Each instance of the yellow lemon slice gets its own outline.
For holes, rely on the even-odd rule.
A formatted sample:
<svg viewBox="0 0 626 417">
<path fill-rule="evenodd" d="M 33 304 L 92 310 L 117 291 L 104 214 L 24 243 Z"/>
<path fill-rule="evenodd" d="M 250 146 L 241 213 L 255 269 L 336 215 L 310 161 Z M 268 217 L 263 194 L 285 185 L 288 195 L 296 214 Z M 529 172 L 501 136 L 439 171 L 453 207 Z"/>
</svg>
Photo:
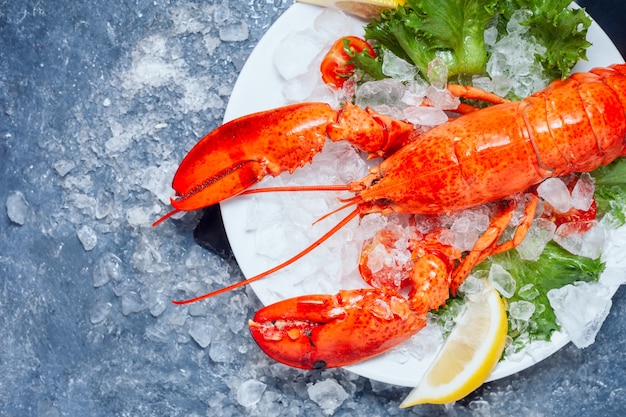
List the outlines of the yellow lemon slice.
<svg viewBox="0 0 626 417">
<path fill-rule="evenodd" d="M 366 19 L 371 19 L 379 16 L 381 11 L 385 9 L 392 9 L 400 5 L 404 4 L 406 0 L 296 0 L 305 3 L 314 4 L 320 6 L 339 9 L 356 16 Z"/>
<path fill-rule="evenodd" d="M 458 321 L 432 365 L 427 371 L 419 385 L 411 391 L 399 407 L 403 408 L 424 403 L 443 404 L 460 400 L 479 387 L 491 373 L 501 357 L 505 345 L 508 328 L 507 317 L 503 301 L 495 289 L 490 288 L 468 300 L 466 309 L 458 319 Z"/>
</svg>

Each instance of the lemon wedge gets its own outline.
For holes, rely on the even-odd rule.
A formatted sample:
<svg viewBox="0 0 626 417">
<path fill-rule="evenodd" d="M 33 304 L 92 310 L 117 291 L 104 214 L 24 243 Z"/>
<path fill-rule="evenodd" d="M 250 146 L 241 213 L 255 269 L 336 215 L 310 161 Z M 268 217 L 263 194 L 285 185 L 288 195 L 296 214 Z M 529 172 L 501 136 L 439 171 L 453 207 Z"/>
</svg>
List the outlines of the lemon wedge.
<svg viewBox="0 0 626 417">
<path fill-rule="evenodd" d="M 462 313 L 435 360 L 426 373 L 418 386 L 411 391 L 399 407 L 403 408 L 425 403 L 444 404 L 460 400 L 479 387 L 491 373 L 501 357 L 505 345 L 508 328 L 507 317 L 503 301 L 497 291 L 489 286 L 485 291 L 472 297 L 466 302 L 467 308 Z"/>
<path fill-rule="evenodd" d="M 406 0 L 296 0 L 300 2 L 318 5 L 323 7 L 336 8 L 348 13 L 364 19 L 371 19 L 379 16 L 381 11 L 385 9 L 392 9 L 400 5 L 404 4 Z"/>
</svg>

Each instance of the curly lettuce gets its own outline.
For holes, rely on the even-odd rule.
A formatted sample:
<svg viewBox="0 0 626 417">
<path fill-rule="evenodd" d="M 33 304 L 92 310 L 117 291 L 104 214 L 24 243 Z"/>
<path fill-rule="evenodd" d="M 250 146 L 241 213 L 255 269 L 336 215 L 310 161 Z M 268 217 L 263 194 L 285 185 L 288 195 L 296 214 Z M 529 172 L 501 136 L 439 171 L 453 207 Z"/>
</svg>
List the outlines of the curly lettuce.
<svg viewBox="0 0 626 417">
<path fill-rule="evenodd" d="M 519 23 L 529 27 L 528 34 L 546 48 L 546 53 L 536 56 L 550 78 L 566 77 L 574 65 L 581 59 L 586 59 L 586 50 L 590 45 L 585 36 L 592 21 L 584 9 L 568 9 L 569 0 L 407 0 L 403 6 L 382 12 L 379 19 L 374 20 L 365 27 L 365 38 L 374 42 L 380 56 L 388 51 L 416 66 L 422 75 L 428 74 L 428 64 L 437 57 L 447 65 L 449 78 L 461 75 L 485 75 L 487 62 L 490 56 L 485 40 L 485 31 L 492 26 L 497 28 L 499 38 L 506 35 L 506 25 L 516 11 L 525 10 L 526 19 Z M 378 79 L 380 71 L 376 75 L 368 72 L 366 66 L 360 64 L 360 56 L 354 56 L 355 66 L 363 69 L 369 76 Z"/>
</svg>

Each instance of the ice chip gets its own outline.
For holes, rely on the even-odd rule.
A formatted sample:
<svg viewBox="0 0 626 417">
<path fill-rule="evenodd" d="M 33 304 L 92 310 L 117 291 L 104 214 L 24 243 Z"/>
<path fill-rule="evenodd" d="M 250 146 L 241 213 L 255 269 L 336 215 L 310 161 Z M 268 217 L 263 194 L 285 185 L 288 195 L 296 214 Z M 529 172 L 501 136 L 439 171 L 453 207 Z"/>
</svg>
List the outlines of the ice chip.
<svg viewBox="0 0 626 417">
<path fill-rule="evenodd" d="M 350 29 L 354 24 L 354 20 L 348 17 L 345 13 L 338 9 L 330 8 L 325 8 L 317 17 L 314 21 L 314 29 L 319 35 L 332 42 L 345 35 L 352 32 Z"/>
<path fill-rule="evenodd" d="M 238 42 L 247 40 L 249 35 L 249 31 L 248 24 L 244 20 L 240 21 L 241 22 L 225 25 L 219 29 L 219 36 L 220 40 L 227 42 Z"/>
<path fill-rule="evenodd" d="M 488 61 L 486 66 L 487 72 L 493 80 L 497 77 L 508 77 L 511 81 L 511 89 L 518 97 L 525 97 L 542 88 L 549 82 L 545 75 L 541 66 L 536 64 L 535 56 L 545 54 L 546 50 L 543 46 L 537 44 L 530 38 L 528 34 L 522 33 L 518 30 L 514 30 L 514 32 L 506 35 L 496 42 L 490 49 L 491 56 Z M 498 90 L 494 88 L 494 93 L 504 96 Z"/>
<path fill-rule="evenodd" d="M 522 34 L 526 33 L 529 29 L 529 25 L 522 25 L 522 23 L 528 20 L 532 15 L 532 11 L 525 9 L 516 9 L 507 23 L 506 29 L 509 34 Z"/>
<path fill-rule="evenodd" d="M 535 305 L 531 302 L 523 300 L 512 302 L 509 305 L 509 316 L 514 319 L 524 321 L 528 321 L 535 311 Z"/>
<path fill-rule="evenodd" d="M 593 343 L 598 332 L 609 313 L 611 305 L 611 293 L 608 288 L 598 283 L 577 282 L 571 285 L 567 285 L 559 289 L 553 289 L 548 292 L 548 298 L 559 323 L 571 338 L 573 343 L 580 348 L 587 347 Z"/>
<path fill-rule="evenodd" d="M 391 51 L 387 50 L 383 57 L 382 70 L 383 74 L 398 80 L 405 81 L 413 81 L 417 75 L 417 71 L 416 67 L 412 65 L 405 60 L 395 55 Z"/>
<path fill-rule="evenodd" d="M 326 415 L 332 415 L 343 403 L 348 397 L 348 395 L 342 386 L 334 379 L 330 378 L 311 384 L 307 388 L 309 398 L 320 406 Z"/>
<path fill-rule="evenodd" d="M 235 359 L 235 352 L 230 344 L 221 340 L 217 340 L 210 344 L 209 355 L 212 360 L 219 363 L 232 363 Z"/>
<path fill-rule="evenodd" d="M 29 209 L 29 205 L 24 195 L 21 191 L 9 191 L 6 202 L 7 213 L 10 220 L 14 223 L 21 226 L 25 224 Z"/>
<path fill-rule="evenodd" d="M 422 106 L 429 84 L 425 81 L 420 78 L 410 81 L 405 83 L 405 90 L 404 95 L 402 99 L 402 103 L 408 106 Z"/>
<path fill-rule="evenodd" d="M 537 194 L 558 211 L 564 213 L 570 210 L 571 206 L 571 198 L 570 193 L 565 183 L 559 178 L 548 178 L 541 183 L 537 188 Z"/>
<path fill-rule="evenodd" d="M 585 211 L 589 209 L 594 201 L 595 181 L 589 173 L 583 173 L 577 181 L 571 193 L 571 204 L 574 208 Z"/>
<path fill-rule="evenodd" d="M 237 398 L 237 402 L 244 407 L 251 407 L 258 403 L 266 389 L 266 384 L 254 379 L 250 379 L 245 381 L 238 387 L 236 396 Z"/>
<path fill-rule="evenodd" d="M 434 86 L 430 86 L 426 88 L 426 95 L 434 107 L 445 110 L 453 110 L 457 109 L 460 104 L 460 99 L 452 94 L 445 88 L 439 88 Z"/>
<path fill-rule="evenodd" d="M 615 267 L 607 266 L 604 270 L 600 276 L 599 280 L 603 285 L 612 286 L 618 286 L 622 285 L 626 283 L 626 268 L 622 267 Z"/>
<path fill-rule="evenodd" d="M 63 177 L 68 174 L 71 170 L 75 168 L 75 162 L 66 160 L 59 160 L 54 164 L 54 168 L 57 173 L 62 177 Z"/>
<path fill-rule="evenodd" d="M 110 303 L 97 302 L 99 303 L 94 304 L 91 309 L 89 318 L 91 323 L 95 325 L 100 323 L 107 319 L 107 318 L 111 313 L 113 305 Z"/>
<path fill-rule="evenodd" d="M 505 97 L 511 90 L 513 86 L 513 80 L 507 76 L 501 75 L 494 75 L 492 78 L 492 83 L 493 87 L 492 92 L 501 97 Z"/>
<path fill-rule="evenodd" d="M 504 269 L 500 264 L 493 263 L 489 271 L 488 280 L 499 293 L 504 297 L 509 298 L 513 296 L 515 292 L 516 288 L 516 282 L 509 272 Z"/>
<path fill-rule="evenodd" d="M 393 106 L 401 103 L 405 93 L 406 87 L 401 81 L 388 78 L 375 81 L 369 81 L 362 84 L 356 91 L 355 100 L 355 104 L 360 107 L 364 108 L 368 106 L 375 107 L 382 105 L 388 105 Z"/>
<path fill-rule="evenodd" d="M 313 93 L 315 89 L 319 85 L 318 76 L 311 71 L 308 71 L 304 73 L 293 77 L 285 81 L 282 91 L 283 95 L 287 100 L 289 102 L 300 102 L 307 101 L 308 99 Z"/>
<path fill-rule="evenodd" d="M 189 334 L 192 338 L 200 347 L 204 349 L 210 344 L 212 336 L 212 329 L 206 321 L 201 319 L 196 318 L 192 322 L 189 329 Z"/>
<path fill-rule="evenodd" d="M 516 249 L 521 259 L 528 260 L 538 260 L 546 245 L 553 237 L 557 226 L 552 222 L 543 218 L 533 219 L 532 226 L 528 231 L 523 241 Z"/>
<path fill-rule="evenodd" d="M 489 77 L 481 76 L 475 76 L 472 80 L 472 85 L 477 88 L 479 88 L 483 90 L 488 92 L 492 92 L 493 90 L 493 82 Z"/>
<path fill-rule="evenodd" d="M 417 106 L 409 106 L 404 109 L 404 119 L 407 121 L 416 125 L 425 126 L 437 126 L 448 121 L 448 116 L 442 109 L 433 107 Z"/>
<path fill-rule="evenodd" d="M 145 306 L 140 296 L 137 292 L 133 291 L 127 291 L 122 294 L 121 298 L 122 310 L 123 315 L 128 316 L 128 315 L 142 311 L 145 307 Z"/>
<path fill-rule="evenodd" d="M 518 290 L 518 294 L 520 298 L 527 301 L 531 301 L 535 299 L 536 297 L 540 295 L 540 293 L 538 289 L 531 283 L 530 283 L 523 286 Z"/>
<path fill-rule="evenodd" d="M 85 251 L 91 251 L 96 247 L 98 238 L 96 233 L 90 226 L 84 225 L 78 229 L 76 233 L 79 240 L 83 246 Z"/>
<path fill-rule="evenodd" d="M 428 65 L 427 73 L 426 77 L 431 84 L 436 88 L 443 90 L 446 86 L 448 81 L 448 70 L 447 66 L 443 60 L 439 58 L 434 58 Z"/>
<path fill-rule="evenodd" d="M 496 45 L 495 44 L 497 40 L 498 32 L 496 25 L 489 27 L 485 30 L 484 35 L 484 37 L 485 45 L 490 46 Z"/>
<path fill-rule="evenodd" d="M 485 291 L 486 287 L 485 281 L 473 275 L 470 275 L 463 281 L 458 290 L 467 296 L 473 296 L 482 294 Z"/>
<path fill-rule="evenodd" d="M 574 255 L 583 256 L 592 259 L 596 259 L 601 256 L 606 239 L 606 234 L 604 225 L 595 221 L 563 223 L 555 230 L 554 241 Z M 588 224 L 589 230 L 585 232 L 580 232 L 583 227 Z"/>
<path fill-rule="evenodd" d="M 170 300 L 161 294 L 159 294 L 152 296 L 148 306 L 150 313 L 153 317 L 158 317 L 165 312 L 166 308 L 170 304 Z"/>
<path fill-rule="evenodd" d="M 303 74 L 307 73 L 310 65 L 314 58 L 319 54 L 323 47 L 323 43 L 315 34 L 310 31 L 301 31 L 299 32 L 291 33 L 281 40 L 274 55 L 274 65 L 280 74 L 285 80 L 289 80 Z"/>
<path fill-rule="evenodd" d="M 105 252 L 97 261 L 92 272 L 93 281 L 94 287 L 99 287 L 105 285 L 112 279 L 116 281 L 120 280 L 122 272 L 122 263 L 121 259 L 111 252 Z"/>
</svg>

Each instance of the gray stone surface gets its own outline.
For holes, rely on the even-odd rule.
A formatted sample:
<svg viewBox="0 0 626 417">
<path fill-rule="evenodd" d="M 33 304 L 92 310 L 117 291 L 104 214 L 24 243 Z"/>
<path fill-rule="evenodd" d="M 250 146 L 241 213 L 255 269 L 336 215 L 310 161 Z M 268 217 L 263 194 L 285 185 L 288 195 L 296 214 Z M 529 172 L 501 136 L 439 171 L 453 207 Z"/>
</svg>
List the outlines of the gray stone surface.
<svg viewBox="0 0 626 417">
<path fill-rule="evenodd" d="M 167 186 L 177 162 L 200 136 L 220 124 L 230 91 L 246 58 L 267 28 L 291 3 L 282 0 L 238 1 L 101 0 L 93 1 L 0 1 L 0 313 L 0 416 L 226 416 L 243 415 L 284 416 L 412 415 L 421 416 L 622 416 L 626 411 L 626 354 L 626 293 L 622 287 L 614 297 L 612 310 L 594 344 L 582 351 L 570 345 L 539 364 L 519 374 L 485 385 L 461 402 L 446 406 L 422 406 L 400 411 L 397 406 L 410 389 L 374 382 L 341 370 L 306 372 L 287 368 L 266 358 L 254 344 L 244 324 L 260 304 L 249 289 L 183 308 L 171 305 L 169 300 L 242 279 L 240 271 L 194 244 L 192 234 L 197 215 L 151 228 L 150 224 L 161 212 L 169 194 Z"/>
</svg>

